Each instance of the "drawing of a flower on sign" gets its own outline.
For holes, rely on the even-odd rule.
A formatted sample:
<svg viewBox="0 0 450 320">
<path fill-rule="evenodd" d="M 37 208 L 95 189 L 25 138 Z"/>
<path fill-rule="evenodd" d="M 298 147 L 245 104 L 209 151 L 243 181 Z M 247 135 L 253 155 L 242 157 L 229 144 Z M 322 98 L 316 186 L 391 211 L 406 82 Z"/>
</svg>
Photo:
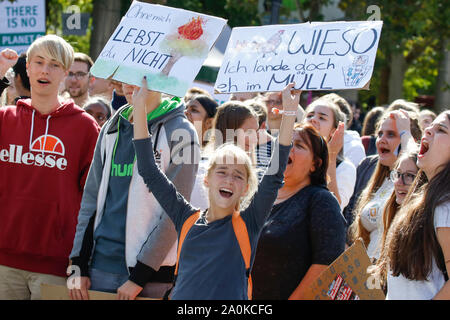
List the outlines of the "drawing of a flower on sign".
<svg viewBox="0 0 450 320">
<path fill-rule="evenodd" d="M 209 50 L 208 44 L 205 40 L 204 42 L 205 34 L 203 27 L 206 22 L 205 19 L 198 16 L 192 18 L 186 23 L 178 27 L 175 32 L 168 34 L 161 43 L 160 47 L 167 52 L 171 56 L 166 65 L 161 72 L 161 74 L 168 76 L 175 63 L 182 57 L 201 58 L 207 55 Z"/>
<path fill-rule="evenodd" d="M 357 86 L 360 82 L 365 76 L 373 67 L 367 65 L 368 63 L 368 56 L 360 55 L 354 59 L 353 64 L 346 67 L 343 67 L 344 79 L 346 86 Z"/>
</svg>

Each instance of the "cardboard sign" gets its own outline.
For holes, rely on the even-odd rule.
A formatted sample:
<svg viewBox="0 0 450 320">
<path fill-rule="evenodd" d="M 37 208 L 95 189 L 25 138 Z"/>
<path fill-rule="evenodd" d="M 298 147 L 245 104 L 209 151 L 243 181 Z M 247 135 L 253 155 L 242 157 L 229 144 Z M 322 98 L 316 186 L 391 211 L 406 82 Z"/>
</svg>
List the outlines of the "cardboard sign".
<svg viewBox="0 0 450 320">
<path fill-rule="evenodd" d="M 66 286 L 55 285 L 45 284 L 41 284 L 41 300 L 71 300 Z M 117 294 L 88 290 L 90 300 L 117 300 Z M 147 298 L 137 297 L 136 300 L 159 300 L 157 299 Z"/>
<path fill-rule="evenodd" d="M 319 22 L 288 25 L 273 25 L 257 27 L 245 27 L 233 29 L 215 85 L 215 89 L 221 93 L 281 91 L 289 82 L 295 82 L 295 88 L 303 90 L 326 90 L 367 88 L 373 69 L 383 21 L 364 21 L 362 22 Z"/>
<path fill-rule="evenodd" d="M 367 268 L 372 265 L 362 241 L 358 240 L 340 256 L 324 271 L 320 275 L 313 283 L 304 297 L 310 300 L 385 300 L 384 292 L 376 285 L 376 281 L 372 278 L 371 274 L 367 273 Z"/>
<path fill-rule="evenodd" d="M 109 78 L 130 84 L 141 86 L 143 77 L 146 75 L 149 89 L 181 97 L 185 94 L 200 69 L 210 50 L 226 24 L 227 20 L 190 11 L 134 1 L 107 43 L 103 49 L 91 70 L 92 75 L 101 78 Z"/>
<path fill-rule="evenodd" d="M 35 0 L 31 1 L 27 0 L 18 0 L 13 2 L 7 1 L 0 2 L 0 51 L 6 48 L 11 48 L 18 52 L 19 54 L 27 50 L 30 44 L 39 37 L 45 35 L 46 27 L 45 0 Z"/>
</svg>

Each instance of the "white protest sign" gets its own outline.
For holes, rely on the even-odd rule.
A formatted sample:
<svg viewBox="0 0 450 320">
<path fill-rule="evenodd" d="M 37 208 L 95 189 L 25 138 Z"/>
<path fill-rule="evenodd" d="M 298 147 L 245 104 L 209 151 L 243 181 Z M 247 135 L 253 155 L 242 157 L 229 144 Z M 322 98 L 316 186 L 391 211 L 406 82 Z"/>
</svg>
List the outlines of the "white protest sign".
<svg viewBox="0 0 450 320">
<path fill-rule="evenodd" d="M 35 0 L 31 1 L 27 0 L 18 0 L 13 2 L 7 1 L 0 2 L 0 51 L 6 48 L 10 48 L 16 50 L 19 54 L 25 51 L 34 40 L 39 37 L 45 35 L 46 27 L 45 0 Z"/>
<path fill-rule="evenodd" d="M 185 10 L 134 1 L 107 43 L 103 49 L 91 70 L 92 75 L 101 78 L 110 78 L 126 83 L 141 86 L 142 78 L 146 75 L 149 89 L 166 93 L 180 97 L 184 95 L 199 71 L 211 48 L 220 34 L 226 23 L 225 19 L 219 18 Z"/>
<path fill-rule="evenodd" d="M 275 25 L 256 27 L 245 27 L 233 29 L 215 85 L 215 90 L 221 93 L 250 92 L 281 91 L 289 82 L 295 82 L 295 88 L 303 90 L 326 90 L 363 88 L 370 80 L 372 73 L 383 21 L 362 22 L 338 22 L 308 23 L 288 25 Z"/>
</svg>

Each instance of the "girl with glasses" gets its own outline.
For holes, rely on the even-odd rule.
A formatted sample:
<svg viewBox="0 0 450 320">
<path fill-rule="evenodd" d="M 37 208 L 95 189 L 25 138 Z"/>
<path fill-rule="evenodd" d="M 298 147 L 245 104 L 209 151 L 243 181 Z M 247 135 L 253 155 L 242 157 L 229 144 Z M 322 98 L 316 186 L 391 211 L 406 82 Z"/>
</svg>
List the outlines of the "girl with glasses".
<svg viewBox="0 0 450 320">
<path fill-rule="evenodd" d="M 419 151 L 417 164 L 420 169 L 418 176 L 415 180 L 399 211 L 396 215 L 387 234 L 385 247 L 380 262 L 387 274 L 387 299 L 411 299 L 416 300 L 439 299 L 450 299 L 450 283 L 448 279 L 448 272 L 450 268 L 450 128 L 450 111 L 447 110 L 440 114 L 424 132 Z"/>
<path fill-rule="evenodd" d="M 409 190 L 416 176 L 419 169 L 416 163 L 417 162 L 418 150 L 414 148 L 414 150 L 403 153 L 398 159 L 394 168 L 391 172 L 389 179 L 394 184 L 394 188 L 384 208 L 382 217 L 383 231 L 380 239 L 381 256 L 373 270 L 378 270 L 382 285 L 384 290 L 386 290 L 386 266 L 385 245 L 387 233 L 391 225 L 394 218 L 400 209 Z"/>
<path fill-rule="evenodd" d="M 420 140 L 421 132 L 416 114 L 402 110 L 397 110 L 385 114 L 380 121 L 377 127 L 377 139 L 376 143 L 378 155 L 378 161 L 371 177 L 366 186 L 359 197 L 353 214 L 355 217 L 354 221 L 350 227 L 350 239 L 352 242 L 361 237 L 367 249 L 368 256 L 373 260 L 377 260 L 380 254 L 379 241 L 383 232 L 382 215 L 385 204 L 389 198 L 394 187 L 392 182 L 389 178 L 390 172 L 394 167 L 400 151 L 408 150 L 412 149 L 416 145 L 414 141 Z"/>
</svg>

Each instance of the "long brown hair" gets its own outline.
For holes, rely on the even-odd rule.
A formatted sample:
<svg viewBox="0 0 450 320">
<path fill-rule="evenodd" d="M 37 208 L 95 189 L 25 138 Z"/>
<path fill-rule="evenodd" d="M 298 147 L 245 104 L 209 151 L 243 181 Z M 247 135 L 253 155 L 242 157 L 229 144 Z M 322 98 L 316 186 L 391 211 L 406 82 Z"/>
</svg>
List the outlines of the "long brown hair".
<svg viewBox="0 0 450 320">
<path fill-rule="evenodd" d="M 382 185 L 385 179 L 389 177 L 390 169 L 389 167 L 383 165 L 378 161 L 375 169 L 366 187 L 365 187 L 357 201 L 354 212 L 354 221 L 349 229 L 349 237 L 353 243 L 357 238 L 362 238 L 365 245 L 367 247 L 370 241 L 370 234 L 362 224 L 361 217 L 362 211 L 373 198 L 375 194 Z M 421 139 L 422 132 L 419 125 L 417 115 L 409 111 L 410 121 L 410 127 L 411 133 L 416 142 Z M 382 123 L 389 118 L 389 112 L 386 112 L 377 124 L 377 132 L 379 131 Z"/>
<path fill-rule="evenodd" d="M 444 257 L 439 243 L 436 234 L 434 226 L 434 215 L 436 207 L 442 204 L 450 201 L 450 161 L 436 170 L 438 171 L 428 183 L 424 183 L 425 176 L 423 170 L 419 171 L 419 178 L 416 178 L 412 188 L 414 192 L 409 192 L 402 207 L 394 220 L 386 240 L 387 259 L 389 259 L 390 268 L 394 276 L 402 275 L 411 280 L 426 280 L 432 269 L 433 259 L 435 260 L 437 265 L 442 272 L 446 272 Z M 450 111 L 446 115 L 450 120 Z"/>
<path fill-rule="evenodd" d="M 405 200 L 405 204 L 400 210 L 393 222 L 386 238 L 386 256 L 389 262 L 393 275 L 396 276 L 402 275 L 411 280 L 426 280 L 431 271 L 433 259 L 434 258 L 439 268 L 444 272 L 445 270 L 445 264 L 443 254 L 436 236 L 434 225 L 434 213 L 437 206 L 446 202 L 450 201 L 450 190 L 448 182 L 450 179 L 450 162 L 448 162 L 443 170 L 436 174 L 427 184 L 425 175 L 422 170 L 413 186 L 414 191 L 409 193 Z"/>
<path fill-rule="evenodd" d="M 400 205 L 397 203 L 396 198 L 395 190 L 394 190 L 386 203 L 384 208 L 382 217 L 383 225 L 383 232 L 381 238 L 381 248 L 384 248 L 386 239 L 387 233 L 390 227 L 395 216 L 400 208 Z M 398 168 L 401 162 L 406 159 L 413 161 L 417 168 L 416 164 L 418 155 L 418 149 L 414 149 L 402 154 L 397 160 L 393 168 Z M 408 192 L 410 188 L 409 187 Z"/>
<path fill-rule="evenodd" d="M 396 195 L 394 190 L 386 203 L 383 212 L 383 232 L 381 236 L 380 249 L 381 247 L 380 257 L 377 261 L 374 273 L 378 275 L 382 285 L 385 286 L 386 281 L 388 264 L 387 261 L 386 238 L 391 226 L 393 221 L 401 207 L 396 200 Z M 395 169 L 399 166 L 401 161 L 402 161 L 406 158 L 412 160 L 415 164 L 417 161 L 418 150 L 416 149 L 403 154 L 401 157 L 399 157 L 395 165 Z M 418 179 L 419 180 L 418 184 L 421 185 L 427 180 L 424 174 L 421 175 L 417 174 L 415 180 Z M 412 189 L 412 185 L 407 192 L 410 193 Z"/>
<path fill-rule="evenodd" d="M 379 107 L 375 107 L 370 110 L 366 115 L 364 119 L 362 128 L 361 132 L 361 136 L 375 136 L 376 132 L 376 128 L 377 124 L 383 115 L 386 109 L 380 106 Z"/>
<path fill-rule="evenodd" d="M 385 180 L 385 179 L 389 177 L 390 169 L 389 167 L 385 166 L 378 162 L 374 171 L 366 187 L 362 192 L 359 198 L 355 207 L 354 214 L 354 220 L 352 224 L 349 229 L 349 235 L 352 242 L 359 238 L 362 238 L 365 246 L 367 247 L 370 241 L 370 232 L 362 225 L 361 216 L 362 211 L 373 198 L 375 194 L 381 186 Z"/>
</svg>

